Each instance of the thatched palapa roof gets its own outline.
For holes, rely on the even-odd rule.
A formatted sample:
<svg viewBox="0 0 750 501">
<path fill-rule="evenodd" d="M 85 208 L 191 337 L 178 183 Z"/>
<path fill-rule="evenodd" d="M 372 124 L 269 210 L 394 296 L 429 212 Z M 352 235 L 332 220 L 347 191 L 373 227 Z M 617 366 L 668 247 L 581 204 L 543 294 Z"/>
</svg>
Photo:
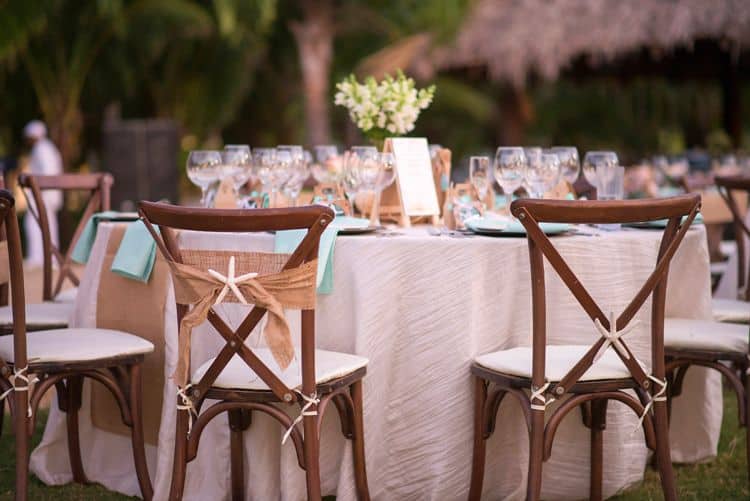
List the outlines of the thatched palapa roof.
<svg viewBox="0 0 750 501">
<path fill-rule="evenodd" d="M 611 60 L 621 54 L 647 48 L 657 51 L 667 51 L 680 47 L 690 48 L 697 39 L 718 39 L 727 49 L 736 50 L 750 47 L 750 0 L 479 0 L 469 14 L 452 45 L 435 49 L 431 56 L 437 70 L 480 66 L 487 67 L 490 78 L 509 81 L 518 86 L 523 85 L 531 72 L 547 79 L 553 79 L 576 58 L 584 55 L 592 65 Z"/>
</svg>

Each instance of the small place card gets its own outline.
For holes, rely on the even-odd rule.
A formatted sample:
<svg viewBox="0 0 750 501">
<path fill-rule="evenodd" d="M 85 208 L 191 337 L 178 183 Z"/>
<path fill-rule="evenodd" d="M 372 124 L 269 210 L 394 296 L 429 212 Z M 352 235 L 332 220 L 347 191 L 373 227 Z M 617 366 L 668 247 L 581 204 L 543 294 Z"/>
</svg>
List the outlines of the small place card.
<svg viewBox="0 0 750 501">
<path fill-rule="evenodd" d="M 436 216 L 440 213 L 432 169 L 432 164 L 426 138 L 390 138 L 391 147 L 395 157 L 397 172 L 397 181 L 402 203 L 402 209 L 405 217 L 418 216 Z"/>
</svg>

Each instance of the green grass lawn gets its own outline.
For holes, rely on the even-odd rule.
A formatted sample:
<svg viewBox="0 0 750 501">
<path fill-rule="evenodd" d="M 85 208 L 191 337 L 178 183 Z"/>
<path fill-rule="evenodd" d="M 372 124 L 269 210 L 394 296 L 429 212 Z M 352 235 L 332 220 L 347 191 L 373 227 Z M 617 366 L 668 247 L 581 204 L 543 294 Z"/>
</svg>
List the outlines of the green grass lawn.
<svg viewBox="0 0 750 501">
<path fill-rule="evenodd" d="M 709 463 L 694 465 L 679 465 L 675 467 L 679 497 L 684 500 L 727 500 L 750 499 L 745 457 L 745 430 L 738 427 L 736 398 L 726 391 L 724 397 L 724 418 L 719 448 L 719 456 Z M 135 499 L 110 492 L 98 485 L 84 486 L 73 484 L 61 487 L 48 487 L 32 476 L 29 492 L 29 499 L 34 500 L 66 501 L 79 500 L 116 500 Z M 0 444 L 0 499 L 13 499 L 14 486 L 14 440 L 6 425 Z M 622 500 L 654 500 L 662 498 L 658 473 L 649 469 L 643 483 L 626 491 L 613 499 Z M 33 439 L 34 446 L 40 442 L 46 413 L 39 420 Z"/>
</svg>

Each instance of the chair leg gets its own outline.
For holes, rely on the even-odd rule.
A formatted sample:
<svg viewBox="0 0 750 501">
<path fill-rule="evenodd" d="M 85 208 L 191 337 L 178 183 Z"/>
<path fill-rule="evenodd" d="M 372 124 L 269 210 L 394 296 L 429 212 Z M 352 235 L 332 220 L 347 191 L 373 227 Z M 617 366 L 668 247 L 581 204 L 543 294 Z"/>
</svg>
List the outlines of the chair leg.
<svg viewBox="0 0 750 501">
<path fill-rule="evenodd" d="M 130 367 L 129 405 L 132 419 L 132 423 L 131 438 L 135 469 L 139 484 L 144 500 L 149 501 L 153 498 L 153 490 L 148 470 L 146 458 L 142 414 L 142 389 L 141 364 L 135 364 Z"/>
<path fill-rule="evenodd" d="M 235 501 L 242 501 L 244 498 L 244 455 L 243 434 L 250 424 L 250 412 L 239 409 L 233 409 L 228 412 L 228 416 L 230 431 L 230 451 L 232 499 Z"/>
<path fill-rule="evenodd" d="M 590 448 L 591 452 L 590 465 L 591 470 L 590 475 L 590 500 L 599 500 L 603 499 L 602 482 L 603 484 L 603 431 L 606 427 L 607 400 L 605 399 L 591 401 L 591 414 L 590 431 L 591 441 Z"/>
<path fill-rule="evenodd" d="M 321 501 L 321 496 L 320 474 L 319 457 L 319 437 L 317 429 L 317 416 L 306 416 L 303 418 L 304 440 L 303 444 L 306 473 L 307 495 L 308 501 Z"/>
<path fill-rule="evenodd" d="M 667 406 L 665 401 L 655 401 L 653 406 L 654 412 L 654 420 L 656 440 L 656 457 L 660 475 L 665 501 L 673 501 L 677 499 L 676 489 L 671 459 L 667 410 Z"/>
<path fill-rule="evenodd" d="M 538 501 L 541 496 L 542 473 L 544 446 L 545 412 L 541 410 L 532 410 L 529 459 L 529 464 L 527 486 L 527 501 Z"/>
<path fill-rule="evenodd" d="M 744 393 L 745 401 L 745 410 L 746 408 L 745 417 L 746 439 L 746 455 L 748 475 L 748 480 L 750 483 L 750 377 L 745 377 Z M 743 370 L 747 371 L 749 367 L 745 366 Z"/>
<path fill-rule="evenodd" d="M 351 384 L 350 391 L 354 409 L 351 417 L 352 443 L 355 479 L 358 497 L 359 501 L 369 501 L 370 497 L 367 476 L 365 454 L 365 444 L 363 414 L 363 385 L 361 379 Z"/>
<path fill-rule="evenodd" d="M 16 501 L 26 501 L 28 497 L 29 467 L 30 439 L 27 411 L 28 403 L 28 392 L 19 391 L 14 394 L 15 398 L 13 418 L 15 433 L 15 459 L 16 463 L 15 474 L 15 495 L 14 497 Z"/>
<path fill-rule="evenodd" d="M 487 395 L 487 385 L 481 377 L 474 376 L 474 438 L 471 479 L 469 495 L 469 501 L 477 501 L 481 499 L 486 456 L 485 421 L 485 411 Z"/>
<path fill-rule="evenodd" d="M 67 400 L 66 411 L 66 419 L 69 457 L 74 482 L 84 484 L 89 483 L 82 462 L 80 443 L 78 412 L 81 407 L 83 377 L 78 375 L 66 377 L 66 396 Z"/>
<path fill-rule="evenodd" d="M 183 495 L 187 464 L 187 452 L 188 426 L 190 417 L 188 411 L 178 410 L 176 418 L 176 427 L 172 477 L 171 481 L 169 499 L 172 501 L 178 501 L 182 499 Z"/>
</svg>

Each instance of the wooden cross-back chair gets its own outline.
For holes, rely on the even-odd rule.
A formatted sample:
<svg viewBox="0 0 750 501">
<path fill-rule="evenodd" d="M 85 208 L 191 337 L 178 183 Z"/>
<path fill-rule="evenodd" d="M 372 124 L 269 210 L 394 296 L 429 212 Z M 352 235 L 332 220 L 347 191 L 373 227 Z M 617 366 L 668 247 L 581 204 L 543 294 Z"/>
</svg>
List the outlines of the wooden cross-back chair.
<svg viewBox="0 0 750 501">
<path fill-rule="evenodd" d="M 682 394 L 684 379 L 689 368 L 695 366 L 709 368 L 722 374 L 734 392 L 738 402 L 739 425 L 746 427 L 748 477 L 750 481 L 750 394 L 750 348 L 748 344 L 750 333 L 747 323 L 750 318 L 750 305 L 748 293 L 749 276 L 745 275 L 746 256 L 745 238 L 750 236 L 750 231 L 733 195 L 736 191 L 750 191 L 750 176 L 734 176 L 730 177 L 718 177 L 714 180 L 732 213 L 738 252 L 738 300 L 713 298 L 713 321 L 679 318 L 668 318 L 665 323 L 665 350 L 667 359 L 666 370 L 670 382 L 669 401 L 671 410 L 672 399 Z"/>
<path fill-rule="evenodd" d="M 315 349 L 314 306 L 301 310 L 301 381 L 279 373 L 269 366 L 271 359 L 269 348 L 251 348 L 245 342 L 268 310 L 255 303 L 236 330 L 232 330 L 212 307 L 223 299 L 217 297 L 205 317 L 226 343 L 216 356 L 199 368 L 187 368 L 188 377 L 177 390 L 176 437 L 170 499 L 182 499 L 187 464 L 196 457 L 201 434 L 207 423 L 222 412 L 228 412 L 230 431 L 231 482 L 232 499 L 244 499 L 243 431 L 250 427 L 252 411 L 264 412 L 282 425 L 294 444 L 299 465 L 305 470 L 308 499 L 321 499 L 319 461 L 319 432 L 323 414 L 332 400 L 338 410 L 344 435 L 352 441 L 356 488 L 360 499 L 369 499 L 365 465 L 362 392 L 362 379 L 365 375 L 367 360 L 353 355 Z M 320 236 L 335 215 L 330 208 L 321 206 L 280 209 L 227 210 L 184 208 L 160 203 L 140 202 L 140 214 L 172 270 L 173 280 L 178 281 L 175 262 L 198 269 L 187 257 L 197 252 L 209 257 L 223 255 L 222 266 L 227 266 L 227 253 L 220 251 L 202 251 L 180 248 L 175 230 L 239 233 L 304 229 L 308 232 L 291 256 L 283 256 L 283 266 L 275 272 L 282 273 L 316 263 Z M 177 297 L 178 324 L 197 308 L 196 301 L 191 309 Z M 299 405 L 301 409 L 295 420 L 273 402 Z M 278 254 L 253 253 L 262 261 L 269 258 L 278 259 Z M 205 399 L 214 399 L 220 401 L 202 410 Z M 241 253 L 234 253 L 228 260 L 231 271 L 236 254 L 242 260 Z M 315 281 L 313 276 L 311 293 L 315 295 Z M 247 274 L 251 269 L 240 269 L 237 273 Z M 264 274 L 256 278 L 262 282 Z M 302 421 L 302 432 L 297 424 Z"/>
<path fill-rule="evenodd" d="M 87 378 L 102 384 L 110 391 L 119 405 L 123 422 L 130 427 L 135 469 L 142 495 L 147 501 L 153 494 L 147 467 L 142 422 L 141 391 L 141 365 L 145 356 L 153 350 L 153 345 L 148 341 L 124 332 L 106 329 L 84 328 L 26 332 L 23 263 L 20 235 L 12 195 L 4 190 L 0 190 L 0 218 L 7 235 L 9 277 L 12 300 L 13 318 L 13 334 L 0 336 L 0 401 L 8 401 L 12 417 L 16 443 L 15 500 L 27 500 L 30 446 L 38 408 L 45 393 L 53 387 L 57 391 L 59 407 L 66 415 L 68 449 L 73 480 L 80 483 L 88 483 L 81 455 L 78 426 L 78 412 L 81 407 L 83 380 Z"/>
<path fill-rule="evenodd" d="M 735 239 L 737 248 L 737 297 L 733 299 L 714 300 L 713 308 L 715 319 L 721 321 L 750 322 L 750 267 L 747 263 L 747 239 L 750 239 L 750 227 L 748 227 L 748 213 L 743 214 L 737 202 L 736 193 L 744 191 L 750 198 L 750 175 L 743 176 L 716 177 L 715 182 L 722 197 L 729 208 L 732 215 Z"/>
<path fill-rule="evenodd" d="M 28 210 L 41 229 L 44 253 L 43 270 L 43 301 L 64 300 L 60 294 L 67 278 L 77 288 L 80 280 L 73 271 L 71 255 L 75 246 L 83 231 L 85 225 L 94 213 L 110 209 L 110 193 L 114 177 L 108 173 L 86 174 L 38 175 L 22 174 L 19 178 L 19 183 L 28 202 Z M 48 190 L 58 190 L 64 192 L 76 191 L 89 192 L 89 197 L 81 218 L 66 249 L 56 246 L 52 241 L 49 223 L 50 216 L 43 201 L 43 192 Z M 56 279 L 53 284 L 53 271 L 56 264 L 58 268 Z"/>
<path fill-rule="evenodd" d="M 497 411 L 504 396 L 510 394 L 520 401 L 530 433 L 530 446 L 527 499 L 540 499 L 543 462 L 549 458 L 555 433 L 562 419 L 579 405 L 584 411 L 584 422 L 591 430 L 591 460 L 590 499 L 602 499 L 602 431 L 605 427 L 607 400 L 616 400 L 625 404 L 642 417 L 647 445 L 656 452 L 665 499 L 676 499 L 669 448 L 663 337 L 666 289 L 669 264 L 699 209 L 700 198 L 697 194 L 678 197 L 651 201 L 564 201 L 523 199 L 512 202 L 511 212 L 525 226 L 529 248 L 532 288 L 532 346 L 503 350 L 478 357 L 472 366 L 475 394 L 475 436 L 470 499 L 480 499 L 482 490 L 486 441 L 494 430 Z M 546 222 L 611 224 L 659 220 L 669 218 L 660 246 L 657 262 L 653 272 L 619 316 L 607 316 L 583 285 L 538 224 Z M 545 258 L 595 325 L 601 336 L 593 345 L 547 346 L 547 335 L 544 262 Z M 651 374 L 638 362 L 622 336 L 634 325 L 630 323 L 649 297 L 652 297 L 651 326 Z M 545 425 L 548 404 L 568 396 L 551 414 Z M 638 399 L 622 390 L 633 389 L 639 395 Z M 681 224 L 683 215 L 688 219 Z"/>
</svg>

